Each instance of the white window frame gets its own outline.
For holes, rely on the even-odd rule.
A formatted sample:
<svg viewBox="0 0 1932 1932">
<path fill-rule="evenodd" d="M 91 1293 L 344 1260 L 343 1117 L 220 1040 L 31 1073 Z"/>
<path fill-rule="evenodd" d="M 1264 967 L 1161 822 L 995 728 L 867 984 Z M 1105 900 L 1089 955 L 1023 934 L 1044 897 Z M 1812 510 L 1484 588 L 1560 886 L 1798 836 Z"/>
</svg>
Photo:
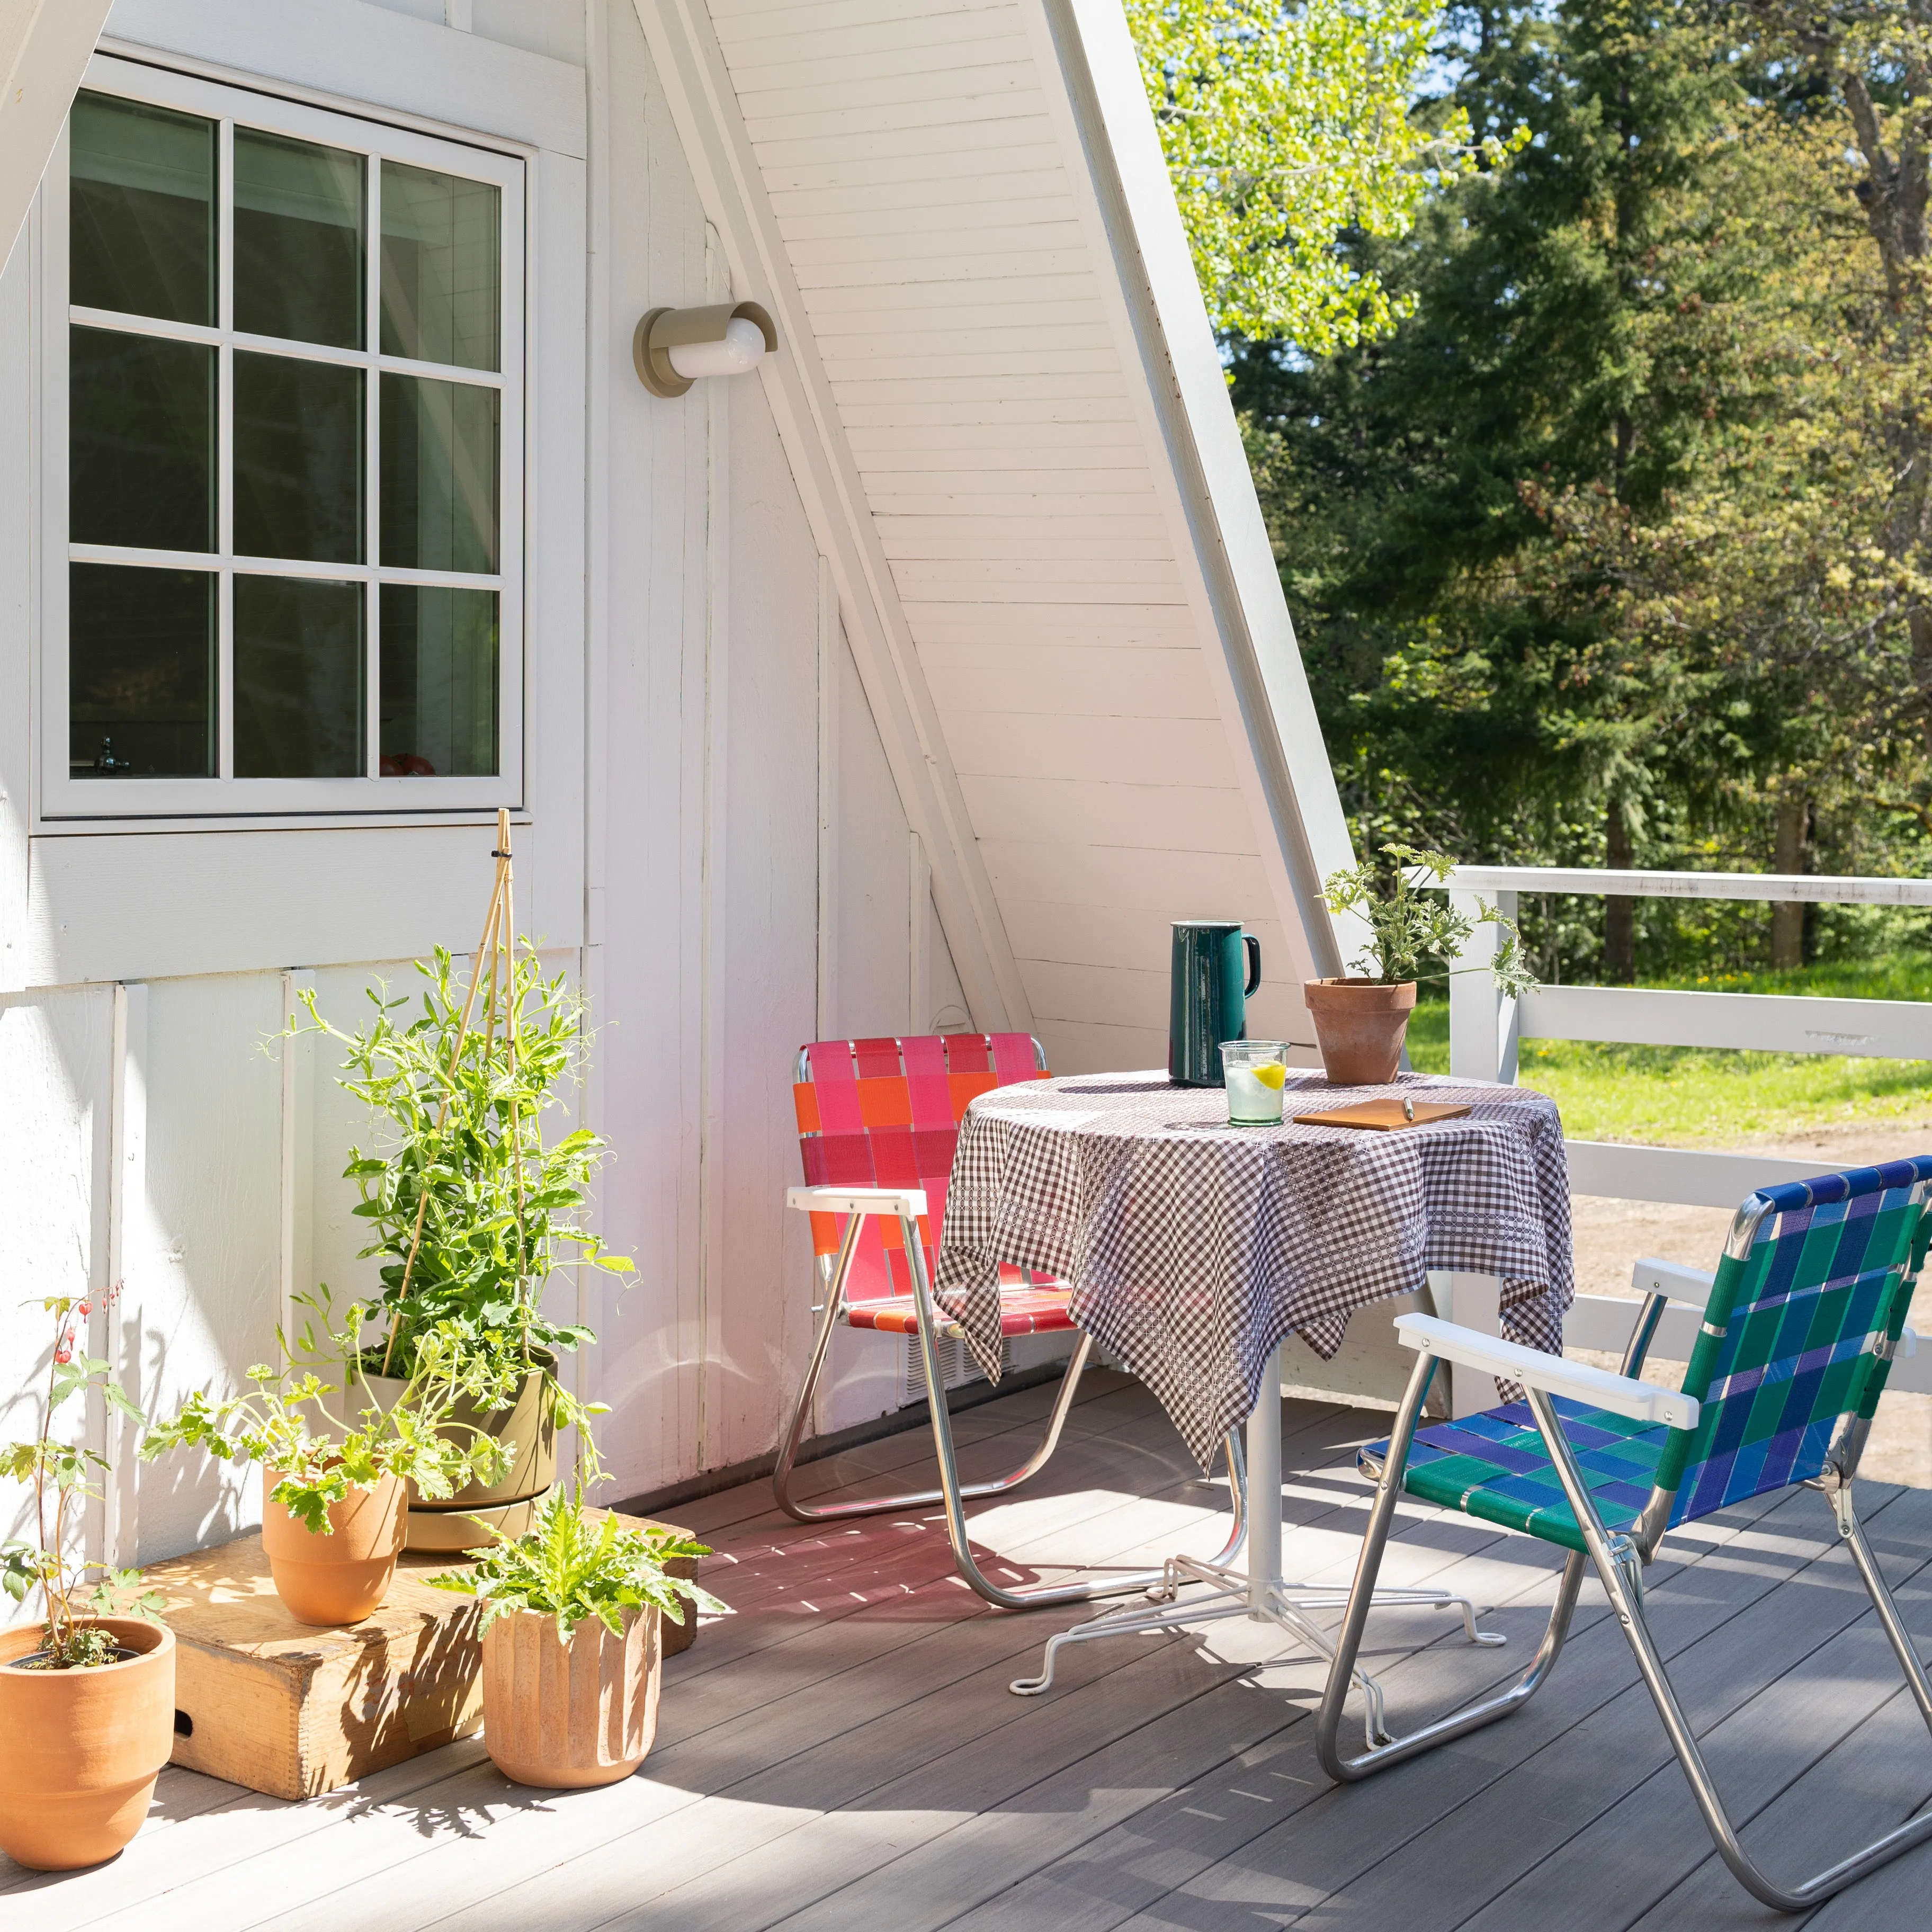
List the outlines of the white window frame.
<svg viewBox="0 0 1932 1932">
<path fill-rule="evenodd" d="M 525 317 L 530 297 L 527 164 L 520 156 L 110 56 L 94 57 L 82 86 L 212 119 L 219 124 L 220 302 L 216 328 L 71 309 L 68 298 L 68 143 L 65 131 L 44 182 L 40 420 L 40 816 L 45 820 L 437 815 L 522 804 L 524 791 L 527 401 Z M 217 551 L 200 556 L 69 543 L 68 328 L 74 323 L 212 344 L 218 348 Z M 217 591 L 218 771 L 216 778 L 74 778 L 69 769 L 68 566 L 76 561 L 215 569 Z M 368 347 L 358 352 L 238 333 L 232 329 L 232 130 L 237 124 L 360 154 L 367 159 Z M 238 347 L 362 368 L 365 372 L 364 519 L 370 556 L 359 566 L 238 559 L 232 553 L 232 400 L 233 356 Z M 362 582 L 366 587 L 367 776 L 311 778 L 233 777 L 232 584 L 236 574 L 251 573 Z M 502 195 L 499 370 L 493 373 L 410 361 L 380 353 L 380 170 L 382 158 L 491 183 Z M 384 567 L 380 560 L 379 375 L 391 372 L 482 384 L 501 391 L 498 573 L 493 576 Z M 499 598 L 499 771 L 491 777 L 380 777 L 380 586 L 385 583 L 494 590 Z"/>
</svg>

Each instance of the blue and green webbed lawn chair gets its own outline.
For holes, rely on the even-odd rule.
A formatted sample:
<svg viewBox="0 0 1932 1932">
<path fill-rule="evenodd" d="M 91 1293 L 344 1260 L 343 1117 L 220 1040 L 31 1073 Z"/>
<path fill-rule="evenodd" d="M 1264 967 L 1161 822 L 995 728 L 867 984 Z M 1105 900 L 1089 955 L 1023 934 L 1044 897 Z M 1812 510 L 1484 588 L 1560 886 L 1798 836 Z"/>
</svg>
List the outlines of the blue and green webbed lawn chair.
<svg viewBox="0 0 1932 1932">
<path fill-rule="evenodd" d="M 1562 1646 L 1586 1568 L 1593 1565 L 1611 1600 L 1718 1852 L 1742 1884 L 1774 1910 L 1804 1911 L 1932 1835 L 1932 1810 L 1913 1817 L 1857 1853 L 1795 1888 L 1774 1884 L 1743 1850 L 1712 1781 L 1646 1621 L 1643 1573 L 1668 1529 L 1744 1501 L 1803 1483 L 1823 1491 L 1928 1726 L 1932 1728 L 1932 1688 L 1855 1515 L 1851 1490 L 1932 1232 L 1932 1156 L 1772 1186 L 1751 1196 L 1736 1213 L 1680 1390 L 1636 1379 L 1667 1300 L 1661 1292 L 1646 1297 L 1619 1375 L 1592 1369 L 1423 1315 L 1399 1317 L 1397 1333 L 1419 1354 L 1391 1437 L 1360 1452 L 1363 1466 L 1378 1481 L 1371 1518 L 1318 1720 L 1317 1754 L 1332 1778 L 1356 1781 L 1520 1709 L 1549 1676 Z M 1511 1688 L 1400 1737 L 1387 1732 L 1379 1691 L 1355 1667 L 1364 1624 L 1400 1496 L 1405 1494 L 1557 1544 L 1569 1552 L 1546 1634 L 1526 1671 Z M 1418 1431 L 1418 1421 L 1438 1360 L 1480 1370 L 1521 1384 L 1526 1400 Z M 1348 1757 L 1337 1742 L 1352 1684 L 1366 1692 L 1368 1748 Z"/>
</svg>

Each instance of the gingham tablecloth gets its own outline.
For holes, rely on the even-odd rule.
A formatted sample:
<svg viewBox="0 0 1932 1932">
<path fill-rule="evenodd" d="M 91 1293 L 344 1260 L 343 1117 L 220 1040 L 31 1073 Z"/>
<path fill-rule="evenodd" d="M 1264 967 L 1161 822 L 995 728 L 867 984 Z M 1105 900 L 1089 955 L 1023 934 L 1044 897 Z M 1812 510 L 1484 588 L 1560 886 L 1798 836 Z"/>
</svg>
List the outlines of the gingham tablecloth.
<svg viewBox="0 0 1932 1932">
<path fill-rule="evenodd" d="M 1048 1271 L 1072 1285 L 1072 1317 L 1152 1388 L 1205 1468 L 1220 1441 L 1255 1406 L 1272 1350 L 1291 1331 L 1331 1358 L 1354 1309 L 1421 1286 L 1431 1268 L 1501 1276 L 1502 1331 L 1513 1341 L 1558 1352 L 1563 1313 L 1574 1298 L 1567 1171 L 1558 1111 L 1549 1098 L 1523 1089 L 1408 1076 L 1389 1088 L 1335 1088 L 1318 1072 L 1289 1075 L 1285 1115 L 1388 1094 L 1471 1105 L 1471 1115 L 1387 1132 L 1305 1126 L 1230 1127 L 1223 1090 L 1174 1086 L 1160 1072 L 1073 1076 L 1000 1088 L 973 1102 L 961 1128 L 948 1190 L 934 1287 L 988 1376 L 999 1374 L 998 1264 Z"/>
</svg>

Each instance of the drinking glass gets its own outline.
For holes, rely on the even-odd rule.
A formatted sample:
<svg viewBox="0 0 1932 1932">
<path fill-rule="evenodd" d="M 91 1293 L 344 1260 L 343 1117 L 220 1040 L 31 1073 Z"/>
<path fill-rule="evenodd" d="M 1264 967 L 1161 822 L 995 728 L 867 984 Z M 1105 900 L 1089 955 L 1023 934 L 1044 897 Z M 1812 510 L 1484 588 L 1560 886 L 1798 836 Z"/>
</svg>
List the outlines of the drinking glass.
<svg viewBox="0 0 1932 1932">
<path fill-rule="evenodd" d="M 1276 1124 L 1282 1120 L 1288 1043 L 1277 1041 L 1241 1040 L 1221 1043 L 1230 1124 Z"/>
</svg>

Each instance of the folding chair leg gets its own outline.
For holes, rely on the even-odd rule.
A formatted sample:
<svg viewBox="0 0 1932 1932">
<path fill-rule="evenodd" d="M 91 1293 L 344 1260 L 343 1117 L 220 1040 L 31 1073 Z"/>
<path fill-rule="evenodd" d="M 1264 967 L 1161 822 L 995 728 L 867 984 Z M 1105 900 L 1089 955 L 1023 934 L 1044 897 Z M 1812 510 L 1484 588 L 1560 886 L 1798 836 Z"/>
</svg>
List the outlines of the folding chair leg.
<svg viewBox="0 0 1932 1932">
<path fill-rule="evenodd" d="M 1166 1567 L 1127 1574 L 1094 1582 L 1010 1590 L 986 1577 L 971 1547 L 963 1505 L 966 1500 L 1009 1483 L 962 1488 L 937 1354 L 938 1324 L 915 1223 L 902 1220 L 902 1237 L 911 1268 L 922 1362 L 950 1538 L 962 1577 L 984 1599 L 999 1609 L 1018 1610 L 1089 1600 L 1164 1586 Z M 1070 1382 L 1064 1385 L 1047 1444 L 1030 1466 L 1036 1468 L 1049 1451 L 1070 1396 Z M 1235 1533 L 1229 1549 L 1240 1543 L 1246 1513 L 1237 1489 Z M 1084 1364 L 1090 1339 L 1084 1335 L 1069 1378 Z M 1231 1485 L 1237 1483 L 1238 1472 L 1231 1466 Z"/>
<path fill-rule="evenodd" d="M 1850 1480 L 1846 1479 L 1831 1494 L 1840 1532 L 1848 1545 L 1883 1628 L 1929 1730 L 1932 1730 L 1932 1687 L 1853 1510 Z"/>
<path fill-rule="evenodd" d="M 1640 1562 L 1629 1538 L 1608 1533 L 1591 1501 L 1547 1394 L 1532 1388 L 1528 1396 L 1599 1574 L 1716 1848 L 1735 1877 L 1756 1898 L 1774 1910 L 1792 1913 L 1808 1910 L 1913 1846 L 1932 1838 L 1932 1812 L 1911 1819 L 1860 1851 L 1795 1888 L 1781 1888 L 1766 1876 L 1742 1846 L 1672 1685 L 1645 1616 Z M 1851 1514 L 1848 1486 L 1835 1494 L 1840 1526 L 1922 1710 L 1928 1709 L 1925 1677 L 1875 1563 Z"/>
<path fill-rule="evenodd" d="M 1327 1775 L 1338 1782 L 1354 1782 L 1491 1724 L 1522 1707 L 1546 1680 L 1566 1639 L 1587 1562 L 1582 1554 L 1572 1552 L 1565 1565 L 1543 1640 L 1525 1672 L 1508 1690 L 1478 1701 L 1410 1733 L 1396 1736 L 1386 1731 L 1380 1688 L 1357 1668 L 1357 1659 L 1401 1490 L 1408 1455 L 1434 1370 L 1434 1360 L 1425 1354 L 1419 1356 L 1391 1437 L 1317 1718 L 1317 1757 Z M 1364 1694 L 1366 1749 L 1352 1757 L 1342 1754 L 1338 1736 L 1352 1687 Z"/>
<path fill-rule="evenodd" d="M 844 1285 L 857 1238 L 860 1217 L 851 1216 L 831 1280 L 796 1405 L 779 1451 L 772 1478 L 775 1500 L 787 1514 L 801 1522 L 831 1520 L 928 1506 L 946 1499 L 943 1488 L 896 1493 L 824 1504 L 806 1504 L 793 1497 L 791 1487 L 797 1450 L 808 1423 L 812 1405 L 828 1353 L 830 1336 L 844 1306 Z M 1006 1475 L 965 1486 L 961 1495 L 968 1501 L 1016 1488 L 1040 1470 L 1054 1451 L 1090 1352 L 1090 1337 L 1082 1334 L 1062 1379 L 1041 1442 L 1025 1462 Z"/>
</svg>

